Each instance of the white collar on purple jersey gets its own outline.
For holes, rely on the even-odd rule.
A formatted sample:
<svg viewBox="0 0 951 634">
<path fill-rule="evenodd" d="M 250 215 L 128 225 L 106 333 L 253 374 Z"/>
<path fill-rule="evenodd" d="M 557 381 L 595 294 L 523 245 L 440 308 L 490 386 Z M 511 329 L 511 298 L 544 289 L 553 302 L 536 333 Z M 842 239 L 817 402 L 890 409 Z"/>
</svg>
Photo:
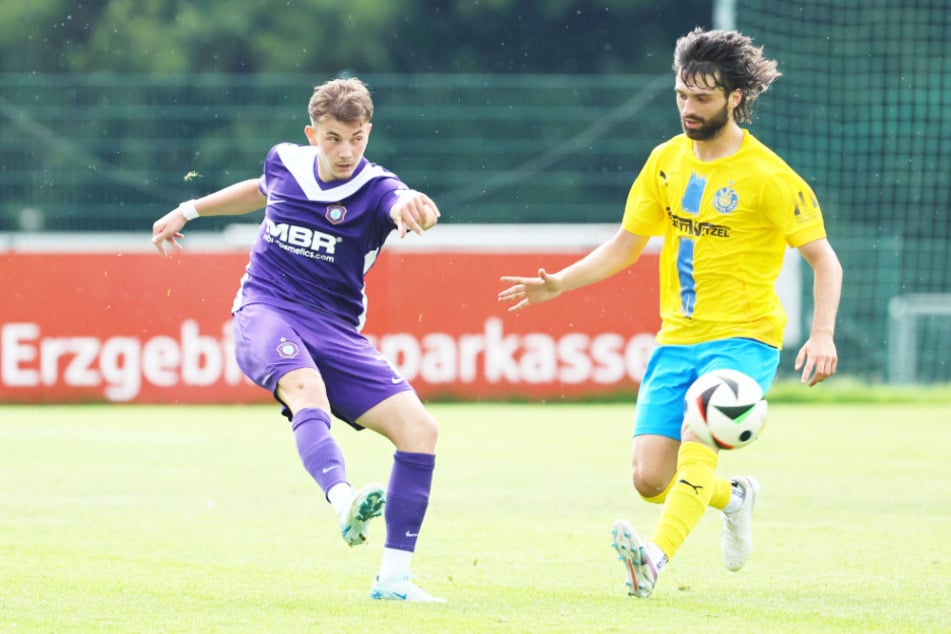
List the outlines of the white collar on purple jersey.
<svg viewBox="0 0 951 634">
<path fill-rule="evenodd" d="M 370 181 L 376 178 L 390 175 L 390 173 L 380 166 L 366 162 L 362 170 L 350 179 L 338 185 L 323 185 L 317 180 L 315 164 L 318 148 L 314 146 L 289 144 L 282 144 L 276 149 L 281 160 L 309 200 L 317 202 L 333 203 L 344 199 L 354 194 Z"/>
</svg>

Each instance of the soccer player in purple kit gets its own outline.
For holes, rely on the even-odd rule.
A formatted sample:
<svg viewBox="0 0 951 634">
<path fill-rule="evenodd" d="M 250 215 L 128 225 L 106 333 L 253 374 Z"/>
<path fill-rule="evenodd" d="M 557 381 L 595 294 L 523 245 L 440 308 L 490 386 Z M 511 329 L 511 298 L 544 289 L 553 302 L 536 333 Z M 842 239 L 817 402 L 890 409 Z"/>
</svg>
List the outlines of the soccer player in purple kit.
<svg viewBox="0 0 951 634">
<path fill-rule="evenodd" d="M 342 537 L 351 546 L 366 542 L 368 521 L 382 514 L 387 531 L 380 571 L 370 587 L 371 599 L 443 602 L 417 586 L 410 577 L 410 563 L 428 504 L 434 467 L 438 425 L 406 380 L 360 332 L 366 315 L 365 277 L 390 233 L 396 229 L 401 239 L 410 231 L 421 234 L 436 224 L 440 211 L 426 194 L 409 189 L 396 175 L 364 158 L 372 126 L 373 104 L 369 89 L 357 78 L 331 80 L 316 87 L 308 105 L 310 124 L 303 129 L 310 145 L 278 144 L 267 153 L 262 176 L 236 183 L 195 200 L 185 202 L 154 223 L 152 242 L 163 257 L 179 248 L 185 223 L 200 216 L 239 215 L 265 208 L 265 217 L 256 237 L 232 308 L 236 358 L 243 372 L 258 385 L 271 391 L 291 424 L 301 460 L 337 513 Z M 369 428 L 390 440 L 396 449 L 387 487 L 371 483 L 355 494 L 347 478 L 344 456 L 331 433 L 331 414 L 357 429 Z"/>
</svg>

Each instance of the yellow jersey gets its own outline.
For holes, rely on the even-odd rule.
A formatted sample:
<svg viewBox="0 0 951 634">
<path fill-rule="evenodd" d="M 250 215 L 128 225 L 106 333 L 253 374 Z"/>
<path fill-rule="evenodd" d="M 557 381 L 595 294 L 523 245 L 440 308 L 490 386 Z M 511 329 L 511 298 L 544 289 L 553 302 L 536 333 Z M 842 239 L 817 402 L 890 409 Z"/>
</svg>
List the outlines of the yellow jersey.
<svg viewBox="0 0 951 634">
<path fill-rule="evenodd" d="M 794 248 L 826 236 L 820 206 L 811 188 L 781 158 L 745 130 L 740 149 L 731 156 L 705 162 L 695 157 L 692 140 L 681 134 L 655 147 L 629 191 L 622 222 L 623 228 L 634 234 L 664 237 L 659 263 L 660 275 L 661 328 L 657 338 L 660 344 L 691 344 L 733 337 L 746 337 L 780 348 L 787 317 L 775 289 L 787 246 Z"/>
</svg>

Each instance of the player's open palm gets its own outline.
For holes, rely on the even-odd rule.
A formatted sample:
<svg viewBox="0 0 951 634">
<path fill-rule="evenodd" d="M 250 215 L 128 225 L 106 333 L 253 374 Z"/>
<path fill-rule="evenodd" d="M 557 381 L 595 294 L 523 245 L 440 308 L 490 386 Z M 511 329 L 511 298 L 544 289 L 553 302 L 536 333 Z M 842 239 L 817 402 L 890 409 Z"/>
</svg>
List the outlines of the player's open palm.
<svg viewBox="0 0 951 634">
<path fill-rule="evenodd" d="M 513 285 L 499 293 L 498 298 L 499 302 L 517 302 L 509 307 L 509 311 L 518 311 L 532 305 L 553 299 L 562 293 L 559 279 L 549 274 L 543 269 L 539 269 L 538 277 L 527 277 L 505 276 L 500 278 L 503 283 L 508 283 Z"/>
</svg>

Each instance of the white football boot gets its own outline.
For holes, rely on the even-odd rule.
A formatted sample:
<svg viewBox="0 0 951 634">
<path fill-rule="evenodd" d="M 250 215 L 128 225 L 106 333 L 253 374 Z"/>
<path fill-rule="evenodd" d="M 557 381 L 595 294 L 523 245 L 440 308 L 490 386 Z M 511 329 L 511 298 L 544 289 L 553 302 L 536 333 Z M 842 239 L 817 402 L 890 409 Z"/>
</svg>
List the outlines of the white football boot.
<svg viewBox="0 0 951 634">
<path fill-rule="evenodd" d="M 741 507 L 733 513 L 722 512 L 723 526 L 721 541 L 722 555 L 724 564 L 727 569 L 733 571 L 740 570 L 746 563 L 752 551 L 752 528 L 751 524 L 752 516 L 760 488 L 758 482 L 751 476 L 734 476 L 731 481 L 744 491 L 744 496 Z"/>
<path fill-rule="evenodd" d="M 370 594 L 370 599 L 415 602 L 438 603 L 447 603 L 445 599 L 435 597 L 413 583 L 411 579 L 412 575 L 407 569 L 393 574 L 383 580 L 377 577 L 371 587 Z"/>
</svg>

